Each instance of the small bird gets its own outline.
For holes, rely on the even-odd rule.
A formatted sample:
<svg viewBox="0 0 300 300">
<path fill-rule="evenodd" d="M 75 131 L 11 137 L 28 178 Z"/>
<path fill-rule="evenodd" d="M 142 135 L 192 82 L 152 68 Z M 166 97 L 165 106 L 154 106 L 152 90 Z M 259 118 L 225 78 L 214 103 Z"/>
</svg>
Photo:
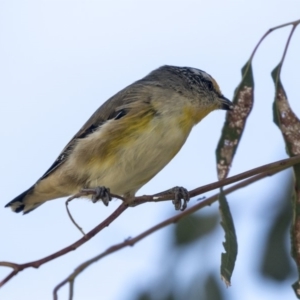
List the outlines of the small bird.
<svg viewBox="0 0 300 300">
<path fill-rule="evenodd" d="M 83 188 L 92 188 L 101 187 L 96 200 L 101 199 L 107 205 L 110 198 L 109 193 L 123 196 L 129 204 L 138 190 L 168 164 L 181 148 L 185 142 L 193 126 L 200 122 L 207 114 L 216 109 L 230 110 L 233 106 L 231 102 L 223 96 L 217 83 L 210 75 L 199 69 L 188 67 L 179 67 L 166 65 L 155 70 L 142 79 L 135 82 L 122 90 L 109 99 L 101 106 L 95 112 L 66 146 L 56 160 L 41 178 L 30 188 L 8 203 L 5 207 L 10 207 L 15 212 L 28 213 L 47 201 L 76 194 Z"/>
</svg>

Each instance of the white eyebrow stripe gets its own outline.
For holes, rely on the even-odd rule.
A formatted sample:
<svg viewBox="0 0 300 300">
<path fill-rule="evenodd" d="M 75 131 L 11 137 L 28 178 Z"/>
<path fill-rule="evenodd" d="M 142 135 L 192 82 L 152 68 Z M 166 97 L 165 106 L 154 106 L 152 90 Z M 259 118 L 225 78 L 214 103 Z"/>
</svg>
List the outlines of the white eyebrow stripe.
<svg viewBox="0 0 300 300">
<path fill-rule="evenodd" d="M 192 72 L 193 72 L 197 75 L 202 75 L 205 79 L 210 80 L 212 79 L 210 75 L 204 71 L 194 68 L 190 68 Z"/>
</svg>

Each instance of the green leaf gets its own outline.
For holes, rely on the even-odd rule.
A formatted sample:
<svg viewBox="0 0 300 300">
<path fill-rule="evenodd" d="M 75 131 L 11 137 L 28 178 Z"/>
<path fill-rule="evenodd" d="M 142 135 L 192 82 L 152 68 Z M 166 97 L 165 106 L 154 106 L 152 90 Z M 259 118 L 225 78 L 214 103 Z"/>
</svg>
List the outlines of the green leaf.
<svg viewBox="0 0 300 300">
<path fill-rule="evenodd" d="M 292 187 L 292 178 L 289 178 L 288 183 L 284 182 L 282 184 L 281 191 L 275 195 L 266 196 L 273 198 L 269 209 L 276 212 L 271 221 L 271 225 L 265 238 L 266 242 L 261 259 L 261 265 L 260 270 L 263 276 L 278 282 L 286 281 L 290 276 L 294 275 L 294 270 L 291 261 L 290 252 L 286 244 L 286 239 L 291 223 L 292 213 L 290 200 Z"/>
<path fill-rule="evenodd" d="M 218 176 L 219 180 L 226 178 L 228 174 L 236 151 L 241 139 L 246 123 L 246 121 L 252 109 L 254 100 L 254 82 L 252 70 L 251 60 L 249 60 L 242 69 L 242 79 L 235 91 L 233 102 L 234 107 L 232 111 L 227 112 L 225 123 L 223 127 L 221 136 L 216 150 L 217 168 Z M 233 220 L 228 204 L 222 189 L 221 189 L 219 201 L 220 207 L 219 207 L 222 220 L 221 223 L 225 231 L 225 241 L 223 244 L 226 252 L 222 253 L 221 264 L 221 276 L 228 287 L 230 285 L 230 281 L 234 267 L 237 254 L 237 242 Z"/>
<path fill-rule="evenodd" d="M 237 240 L 233 221 L 228 203 L 222 189 L 221 188 L 219 200 L 220 207 L 219 205 L 221 216 L 221 224 L 225 232 L 225 242 L 223 242 L 224 250 L 225 248 L 225 253 L 222 253 L 221 258 L 221 279 L 225 282 L 226 286 L 231 286 L 231 278 L 235 264 L 236 259 L 238 250 Z"/>
<path fill-rule="evenodd" d="M 185 245 L 196 241 L 205 235 L 211 232 L 215 228 L 217 224 L 218 216 L 216 215 L 209 216 L 197 215 L 191 215 L 183 219 L 175 225 L 175 241 L 176 245 Z"/>
<path fill-rule="evenodd" d="M 254 83 L 251 63 L 249 60 L 242 69 L 242 79 L 235 91 L 233 102 L 234 107 L 232 111 L 227 111 L 225 123 L 223 127 L 221 136 L 216 150 L 217 162 L 217 166 L 218 178 L 222 179 L 226 178 L 229 172 L 232 161 L 242 136 L 245 127 L 246 121 L 250 113 L 253 106 L 254 96 Z"/>
<path fill-rule="evenodd" d="M 273 115 L 275 124 L 279 127 L 284 139 L 287 153 L 291 157 L 298 155 L 300 155 L 300 121 L 296 115 L 292 110 L 280 79 L 280 73 L 282 65 L 281 62 L 272 72 L 272 77 L 275 84 L 275 98 L 273 106 Z M 297 297 L 300 299 L 300 164 L 293 166 L 294 174 L 294 187 L 292 199 L 293 213 L 292 224 L 291 229 L 292 255 L 296 263 L 298 270 L 298 281 L 293 284 L 293 287 Z"/>
<path fill-rule="evenodd" d="M 203 300 L 220 300 L 224 299 L 219 284 L 218 284 L 219 282 L 213 274 L 209 274 L 207 278 L 206 279 L 204 287 L 205 295 L 206 295 Z"/>
<path fill-rule="evenodd" d="M 143 292 L 142 294 L 138 295 L 137 300 L 152 300 L 152 299 L 151 295 L 147 292 Z"/>
</svg>

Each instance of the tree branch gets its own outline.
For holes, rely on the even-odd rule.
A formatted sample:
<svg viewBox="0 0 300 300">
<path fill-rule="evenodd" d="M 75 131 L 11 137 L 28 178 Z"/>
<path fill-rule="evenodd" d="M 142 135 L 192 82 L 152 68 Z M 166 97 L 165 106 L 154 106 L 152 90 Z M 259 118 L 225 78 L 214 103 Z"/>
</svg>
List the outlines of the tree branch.
<svg viewBox="0 0 300 300">
<path fill-rule="evenodd" d="M 128 208 L 128 204 L 122 203 L 111 215 L 93 229 L 80 239 L 74 243 L 50 255 L 38 260 L 22 264 L 18 264 L 9 262 L 0 262 L 0 266 L 10 267 L 14 269 L 9 275 L 0 282 L 0 288 L 13 277 L 21 271 L 25 269 L 30 267 L 37 268 L 46 263 L 71 251 L 75 250 L 83 244 L 85 243 L 106 227 L 108 226 L 120 215 Z"/>
<path fill-rule="evenodd" d="M 56 286 L 53 291 L 53 299 L 56 300 L 58 299 L 57 291 L 66 284 L 69 283 L 69 300 L 73 300 L 74 288 L 74 282 L 77 276 L 81 273 L 92 264 L 107 256 L 124 248 L 130 246 L 134 246 L 138 242 L 145 238 L 151 234 L 169 225 L 175 223 L 179 221 L 183 218 L 207 206 L 209 206 L 218 200 L 220 194 L 218 193 L 202 201 L 190 208 L 156 225 L 140 234 L 134 238 L 130 238 L 125 241 L 110 247 L 105 251 L 91 259 L 81 264 L 65 279 Z M 255 182 L 268 176 L 270 176 L 280 171 L 281 170 L 277 170 L 272 172 L 266 172 L 262 173 L 235 185 L 225 190 L 223 194 L 228 194 Z"/>
<path fill-rule="evenodd" d="M 190 191 L 189 190 L 189 195 L 191 198 L 212 190 L 225 186 L 261 173 L 267 172 L 280 171 L 290 167 L 296 164 L 300 163 L 300 155 L 278 161 L 258 167 L 242 173 L 208 184 Z M 145 195 L 143 196 L 135 197 L 133 205 L 137 205 L 142 204 L 146 202 L 156 202 L 172 200 L 173 193 L 166 193 L 160 196 L 160 193 L 152 196 Z"/>
<path fill-rule="evenodd" d="M 38 260 L 22 264 L 20 264 L 9 262 L 0 262 L 0 266 L 10 267 L 14 270 L 0 282 L 0 287 L 1 287 L 17 274 L 21 271 L 27 268 L 37 268 L 46 263 L 52 260 L 68 253 L 76 249 L 85 243 L 110 224 L 129 207 L 124 201 L 111 215 L 89 232 L 84 236 L 72 244 L 50 255 Z M 300 155 L 282 160 L 253 169 L 217 182 L 200 187 L 189 192 L 190 197 L 197 196 L 205 192 L 251 177 L 259 174 L 267 176 L 290 167 L 293 165 L 300 163 Z M 132 206 L 139 205 L 146 202 L 156 202 L 169 200 L 173 200 L 174 195 L 171 193 L 166 193 L 168 194 L 160 195 L 146 196 L 136 197 L 131 204 Z M 199 209 L 197 205 L 201 205 L 199 203 L 191 208 L 174 217 L 174 222 L 178 221 L 178 219 Z M 209 202 L 210 198 L 200 203 L 207 203 L 203 205 L 209 205 L 215 201 Z M 79 193 L 71 197 L 71 198 L 83 196 Z M 256 176 L 251 179 L 248 180 L 258 180 Z M 118 197 L 118 198 L 123 200 L 122 197 Z M 95 192 L 92 190 L 87 192 Z M 227 192 L 231 189 L 230 187 Z"/>
</svg>

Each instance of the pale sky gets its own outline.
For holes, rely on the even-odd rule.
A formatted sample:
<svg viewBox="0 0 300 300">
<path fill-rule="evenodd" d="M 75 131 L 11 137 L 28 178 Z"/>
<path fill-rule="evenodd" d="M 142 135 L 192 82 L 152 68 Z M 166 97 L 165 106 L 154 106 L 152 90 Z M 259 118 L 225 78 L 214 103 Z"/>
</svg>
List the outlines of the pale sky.
<svg viewBox="0 0 300 300">
<path fill-rule="evenodd" d="M 2 141 L 0 167 L 1 171 L 0 246 L 0 260 L 22 263 L 41 258 L 65 247 L 81 237 L 79 231 L 72 225 L 65 211 L 64 199 L 48 202 L 26 216 L 15 214 L 2 206 L 29 187 L 47 170 L 65 145 L 97 108 L 111 96 L 132 82 L 141 78 L 157 67 L 167 64 L 199 68 L 211 74 L 218 82 L 225 96 L 231 99 L 240 78 L 240 71 L 261 36 L 271 27 L 300 18 L 300 2 L 295 0 L 275 1 L 220 1 L 126 1 L 64 1 L 26 1 L 0 0 L 0 96 L 1 102 L 0 135 Z M 133 237 L 155 224 L 176 213 L 170 203 L 144 205 L 128 210 L 110 226 L 76 251 L 42 266 L 37 270 L 24 270 L 0 290 L 0 300 L 35 299 L 52 299 L 52 288 L 73 271 L 79 264 L 129 237 Z M 233 164 L 231 175 L 286 157 L 280 132 L 272 121 L 272 106 L 274 91 L 270 73 L 280 60 L 289 29 L 283 29 L 269 36 L 258 51 L 254 61 L 255 91 L 255 105 Z M 109 256 L 91 267 L 77 278 L 74 299 L 97 300 L 125 300 L 155 278 L 160 271 L 162 257 L 169 228 L 156 233 L 134 246 Z M 227 291 L 232 300 L 293 299 L 292 282 L 287 282 L 285 288 L 271 284 L 262 286 L 253 274 L 253 266 L 247 263 L 249 255 L 253 255 L 253 246 L 258 228 L 264 231 L 268 226 L 268 220 L 261 209 L 263 201 L 271 201 L 267 195 L 283 182 L 287 174 L 280 174 L 238 192 L 228 197 L 236 224 L 239 244 L 239 253 L 231 286 Z M 178 185 L 192 189 L 216 180 L 215 151 L 225 116 L 223 110 L 212 113 L 195 128 L 181 151 L 167 167 L 139 191 L 138 195 L 155 193 Z M 295 32 L 283 69 L 282 80 L 293 108 L 300 116 L 299 92 L 300 29 Z M 119 202 L 114 200 L 108 208 L 83 200 L 76 200 L 70 206 L 72 213 L 85 231 L 89 231 L 117 207 Z M 223 236 L 221 228 L 214 239 L 215 249 L 207 249 L 208 254 L 202 261 L 212 260 L 219 265 Z M 59 292 L 59 299 L 67 299 L 68 286 Z M 4 277 L 10 270 L 0 267 L 0 277 Z M 217 205 L 212 205 L 207 211 L 217 211 Z"/>
</svg>

